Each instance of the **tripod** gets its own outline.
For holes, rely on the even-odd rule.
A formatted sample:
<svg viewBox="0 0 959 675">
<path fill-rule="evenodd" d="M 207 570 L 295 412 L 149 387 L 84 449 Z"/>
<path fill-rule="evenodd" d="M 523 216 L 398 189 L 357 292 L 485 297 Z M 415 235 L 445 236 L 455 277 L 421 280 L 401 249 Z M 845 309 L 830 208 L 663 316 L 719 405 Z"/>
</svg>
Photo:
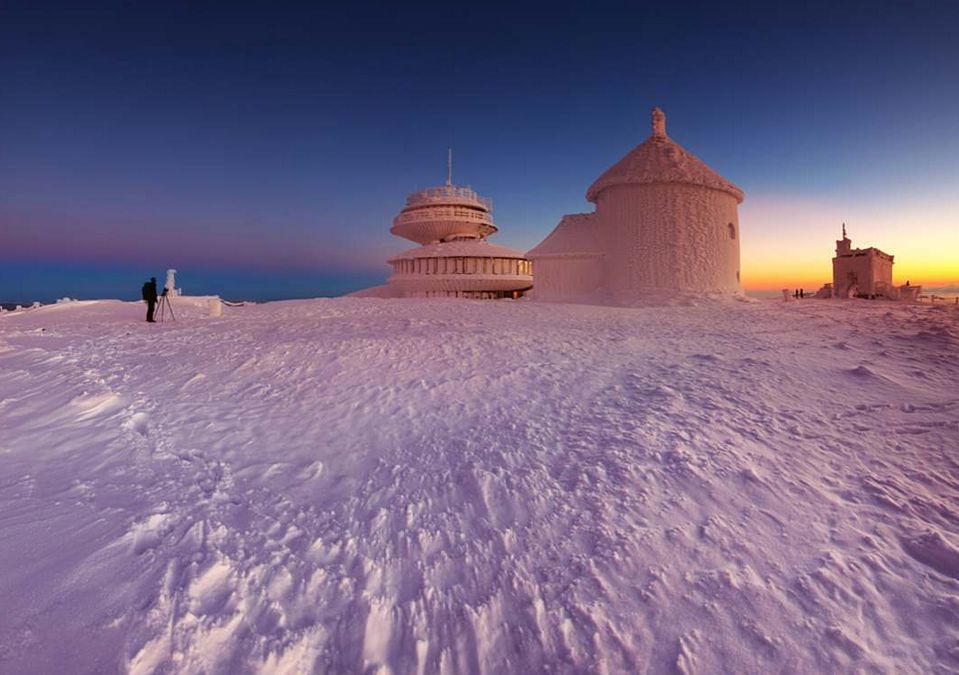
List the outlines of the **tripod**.
<svg viewBox="0 0 959 675">
<path fill-rule="evenodd" d="M 165 319 L 165 314 L 168 309 L 172 320 L 176 320 L 169 298 L 167 291 L 165 289 L 158 300 L 159 319 L 162 323 Z"/>
</svg>

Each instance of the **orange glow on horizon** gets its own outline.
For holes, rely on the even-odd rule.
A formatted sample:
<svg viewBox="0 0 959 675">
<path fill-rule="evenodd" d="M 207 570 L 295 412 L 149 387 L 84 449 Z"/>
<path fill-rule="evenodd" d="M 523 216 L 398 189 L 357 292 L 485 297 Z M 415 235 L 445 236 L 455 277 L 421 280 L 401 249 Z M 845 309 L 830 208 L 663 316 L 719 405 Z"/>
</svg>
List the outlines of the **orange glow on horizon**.
<svg viewBox="0 0 959 675">
<path fill-rule="evenodd" d="M 757 291 L 778 290 L 782 288 L 801 288 L 816 290 L 826 283 L 832 281 L 831 255 L 824 263 L 805 263 L 798 261 L 793 261 L 778 267 L 772 267 L 761 265 L 752 265 L 745 259 L 742 265 L 742 285 L 744 290 Z M 959 266 L 946 264 L 938 265 L 906 264 L 900 265 L 897 258 L 893 267 L 893 279 L 896 284 L 904 284 L 907 280 L 914 285 L 923 285 L 929 287 L 959 286 Z"/>
<path fill-rule="evenodd" d="M 876 247 L 894 256 L 893 282 L 898 285 L 906 282 L 931 288 L 936 287 L 959 286 L 959 207 L 943 210 L 940 206 L 919 202 L 882 203 L 877 201 L 864 204 L 852 200 L 842 204 L 760 195 L 743 203 L 739 210 L 742 232 L 741 269 L 743 288 L 748 291 L 768 291 L 799 288 L 814 292 L 832 279 L 832 258 L 835 254 L 835 241 L 841 237 L 842 222 L 847 223 L 849 236 L 854 248 Z"/>
</svg>

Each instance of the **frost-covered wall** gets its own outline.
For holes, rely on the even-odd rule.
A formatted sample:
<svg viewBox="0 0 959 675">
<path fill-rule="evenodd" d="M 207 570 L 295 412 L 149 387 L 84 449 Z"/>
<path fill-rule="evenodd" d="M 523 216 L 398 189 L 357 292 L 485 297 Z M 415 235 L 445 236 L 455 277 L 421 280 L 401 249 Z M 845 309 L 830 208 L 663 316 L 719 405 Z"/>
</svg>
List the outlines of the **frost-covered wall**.
<svg viewBox="0 0 959 675">
<path fill-rule="evenodd" d="M 597 205 L 597 215 L 606 240 L 608 289 L 613 297 L 626 300 L 651 292 L 676 292 L 736 293 L 739 289 L 739 225 L 736 199 L 728 193 L 699 186 L 676 183 L 655 183 L 612 187 L 600 193 Z"/>
<path fill-rule="evenodd" d="M 534 289 L 533 296 L 535 300 L 552 301 L 593 300 L 604 291 L 604 279 L 602 267 L 602 257 L 598 255 L 575 255 L 563 258 L 554 257 L 537 260 L 534 264 Z"/>
<path fill-rule="evenodd" d="M 534 262 L 534 284 L 533 297 L 538 300 L 549 301 L 572 301 L 577 300 L 590 301 L 605 291 L 605 276 L 603 267 L 605 256 L 596 214 L 566 214 L 551 234 L 538 246 L 526 255 Z"/>
</svg>

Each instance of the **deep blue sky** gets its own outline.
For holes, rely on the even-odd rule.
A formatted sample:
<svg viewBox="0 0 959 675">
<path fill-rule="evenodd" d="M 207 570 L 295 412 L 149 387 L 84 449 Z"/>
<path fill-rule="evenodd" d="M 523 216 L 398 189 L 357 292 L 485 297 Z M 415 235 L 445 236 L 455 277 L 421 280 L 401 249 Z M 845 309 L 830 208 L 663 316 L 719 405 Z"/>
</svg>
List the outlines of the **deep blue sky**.
<svg viewBox="0 0 959 675">
<path fill-rule="evenodd" d="M 897 195 L 947 209 L 959 190 L 959 2 L 873 2 L 819 3 L 506 3 L 436 4 L 181 2 L 4 3 L 0 20 L 0 301 L 48 300 L 62 295 L 136 297 L 143 278 L 177 266 L 186 291 L 256 299 L 333 294 L 386 278 L 385 257 L 413 245 L 387 233 L 408 192 L 444 181 L 446 147 L 454 148 L 454 179 L 493 199 L 501 244 L 531 249 L 565 213 L 587 210 L 584 194 L 592 179 L 648 135 L 649 108 L 657 104 L 667 111 L 669 134 L 747 192 L 747 202 L 768 207 L 743 223 L 744 257 L 750 241 L 802 239 L 792 218 L 778 218 L 770 204 L 846 204 L 858 214 Z"/>
</svg>

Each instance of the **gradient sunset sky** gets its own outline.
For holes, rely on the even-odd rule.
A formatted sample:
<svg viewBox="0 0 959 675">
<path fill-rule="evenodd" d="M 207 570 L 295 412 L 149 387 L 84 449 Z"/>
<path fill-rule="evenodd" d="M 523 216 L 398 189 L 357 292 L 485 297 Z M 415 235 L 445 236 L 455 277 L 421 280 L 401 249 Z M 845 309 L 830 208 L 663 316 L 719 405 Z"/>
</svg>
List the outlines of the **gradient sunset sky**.
<svg viewBox="0 0 959 675">
<path fill-rule="evenodd" d="M 830 278 L 830 257 L 844 221 L 855 246 L 876 246 L 895 255 L 894 281 L 940 287 L 959 283 L 959 1 L 932 2 L 728 3 L 388 3 L 6 2 L 0 17 L 0 301 L 50 300 L 60 296 L 137 298 L 143 278 L 176 266 L 185 291 L 255 299 L 331 295 L 383 281 L 388 256 L 412 245 L 389 234 L 390 223 L 410 191 L 444 182 L 447 147 L 454 150 L 454 179 L 493 199 L 500 244 L 528 251 L 550 232 L 563 214 L 591 210 L 584 193 L 591 182 L 649 134 L 649 109 L 655 104 L 666 110 L 669 135 L 747 193 L 740 209 L 743 283 L 747 289 L 816 288 Z"/>
</svg>

